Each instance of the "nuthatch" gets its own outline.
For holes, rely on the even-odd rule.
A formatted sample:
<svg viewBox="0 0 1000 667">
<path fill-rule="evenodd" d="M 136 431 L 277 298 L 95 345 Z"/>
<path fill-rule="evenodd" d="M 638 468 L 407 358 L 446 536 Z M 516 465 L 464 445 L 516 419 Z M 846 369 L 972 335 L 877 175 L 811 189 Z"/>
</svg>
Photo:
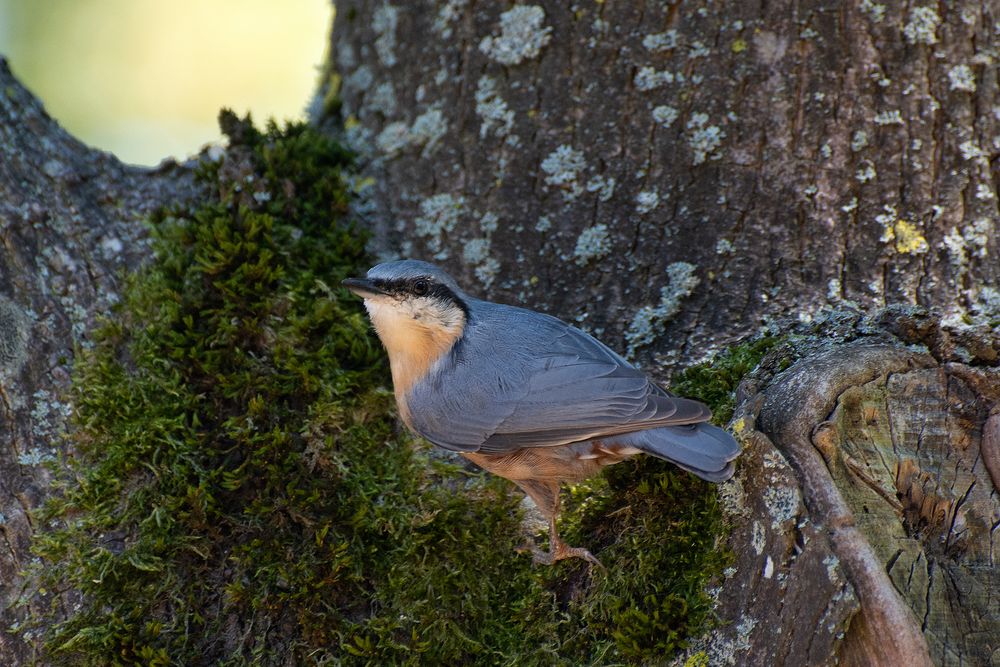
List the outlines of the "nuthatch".
<svg viewBox="0 0 1000 667">
<path fill-rule="evenodd" d="M 587 549 L 570 547 L 559 539 L 556 528 L 560 482 L 584 480 L 606 466 L 643 452 L 662 458 L 708 481 L 720 482 L 732 476 L 740 445 L 725 431 L 707 423 L 712 413 L 703 403 L 671 395 L 651 382 L 644 374 L 592 336 L 553 317 L 530 310 L 476 299 L 463 292 L 451 277 L 433 264 L 412 259 L 379 264 L 368 271 L 366 278 L 345 280 L 343 284 L 361 297 L 389 357 L 395 397 L 403 420 L 409 428 L 438 446 L 455 451 L 486 470 L 513 481 L 529 495 L 549 521 L 550 552 L 535 551 L 536 562 L 551 563 L 571 556 L 600 564 Z"/>
</svg>

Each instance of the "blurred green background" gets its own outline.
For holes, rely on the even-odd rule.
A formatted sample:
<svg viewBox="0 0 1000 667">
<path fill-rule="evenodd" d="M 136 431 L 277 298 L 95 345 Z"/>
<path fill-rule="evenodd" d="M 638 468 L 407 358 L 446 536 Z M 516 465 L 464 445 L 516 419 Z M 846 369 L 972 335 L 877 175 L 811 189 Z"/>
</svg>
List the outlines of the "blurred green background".
<svg viewBox="0 0 1000 667">
<path fill-rule="evenodd" d="M 239 113 L 249 111 L 260 121 L 271 115 L 281 119 L 301 118 L 316 86 L 318 69 L 324 57 L 333 12 L 331 0 L 0 0 L 0 50 L 19 79 L 43 101 L 49 113 L 81 141 L 112 152 L 125 162 L 152 165 L 169 156 L 183 158 L 198 151 L 203 144 L 220 139 L 216 118 L 220 107 L 229 106 Z"/>
</svg>

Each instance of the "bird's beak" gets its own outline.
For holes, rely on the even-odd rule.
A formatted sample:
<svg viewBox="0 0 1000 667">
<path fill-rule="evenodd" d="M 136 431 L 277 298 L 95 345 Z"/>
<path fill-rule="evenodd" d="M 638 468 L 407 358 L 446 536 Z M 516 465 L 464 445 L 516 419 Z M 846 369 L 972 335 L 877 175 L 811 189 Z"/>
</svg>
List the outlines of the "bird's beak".
<svg viewBox="0 0 1000 667">
<path fill-rule="evenodd" d="M 386 292 L 367 279 L 361 278 L 350 278 L 342 281 L 342 285 L 357 295 L 363 298 L 371 296 L 387 294 Z"/>
</svg>

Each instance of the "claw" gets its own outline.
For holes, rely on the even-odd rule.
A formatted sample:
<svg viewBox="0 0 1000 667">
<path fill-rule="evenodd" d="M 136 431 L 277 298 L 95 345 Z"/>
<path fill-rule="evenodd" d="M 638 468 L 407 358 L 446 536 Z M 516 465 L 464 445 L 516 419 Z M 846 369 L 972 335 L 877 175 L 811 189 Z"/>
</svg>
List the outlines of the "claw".
<svg viewBox="0 0 1000 667">
<path fill-rule="evenodd" d="M 590 551 L 585 548 L 579 547 L 572 547 L 560 542 L 558 547 L 553 557 L 554 561 L 573 557 L 582 559 L 602 569 L 606 569 L 603 565 Z"/>
<path fill-rule="evenodd" d="M 600 561 L 587 549 L 578 547 L 571 547 L 561 540 L 558 534 L 556 519 L 559 507 L 558 484 L 554 483 L 547 486 L 530 483 L 522 480 L 517 482 L 539 506 L 544 508 L 543 513 L 548 516 L 550 550 L 546 552 L 542 551 L 530 538 L 526 544 L 516 549 L 518 553 L 531 552 L 534 564 L 551 565 L 560 560 L 571 558 L 579 558 L 602 569 L 606 569 Z M 548 494 L 542 492 L 548 490 Z"/>
<path fill-rule="evenodd" d="M 557 538 L 548 552 L 541 550 L 535 543 L 527 544 L 517 549 L 518 553 L 530 552 L 534 563 L 540 565 L 551 565 L 560 560 L 571 558 L 580 558 L 602 569 L 606 569 L 600 561 L 588 550 L 584 548 L 569 546 Z"/>
</svg>

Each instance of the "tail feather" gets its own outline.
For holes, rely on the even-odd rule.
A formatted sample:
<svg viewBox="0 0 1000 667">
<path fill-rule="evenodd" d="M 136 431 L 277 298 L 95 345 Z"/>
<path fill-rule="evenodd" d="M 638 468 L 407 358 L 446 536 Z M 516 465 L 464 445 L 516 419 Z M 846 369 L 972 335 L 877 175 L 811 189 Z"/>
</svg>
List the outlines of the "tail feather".
<svg viewBox="0 0 1000 667">
<path fill-rule="evenodd" d="M 644 452 L 669 461 L 707 481 L 720 482 L 730 478 L 734 472 L 733 460 L 738 456 L 741 450 L 739 445 L 731 435 L 724 430 L 708 423 L 700 423 L 692 425 L 663 427 L 632 433 L 620 438 L 618 442 L 635 447 Z"/>
</svg>

